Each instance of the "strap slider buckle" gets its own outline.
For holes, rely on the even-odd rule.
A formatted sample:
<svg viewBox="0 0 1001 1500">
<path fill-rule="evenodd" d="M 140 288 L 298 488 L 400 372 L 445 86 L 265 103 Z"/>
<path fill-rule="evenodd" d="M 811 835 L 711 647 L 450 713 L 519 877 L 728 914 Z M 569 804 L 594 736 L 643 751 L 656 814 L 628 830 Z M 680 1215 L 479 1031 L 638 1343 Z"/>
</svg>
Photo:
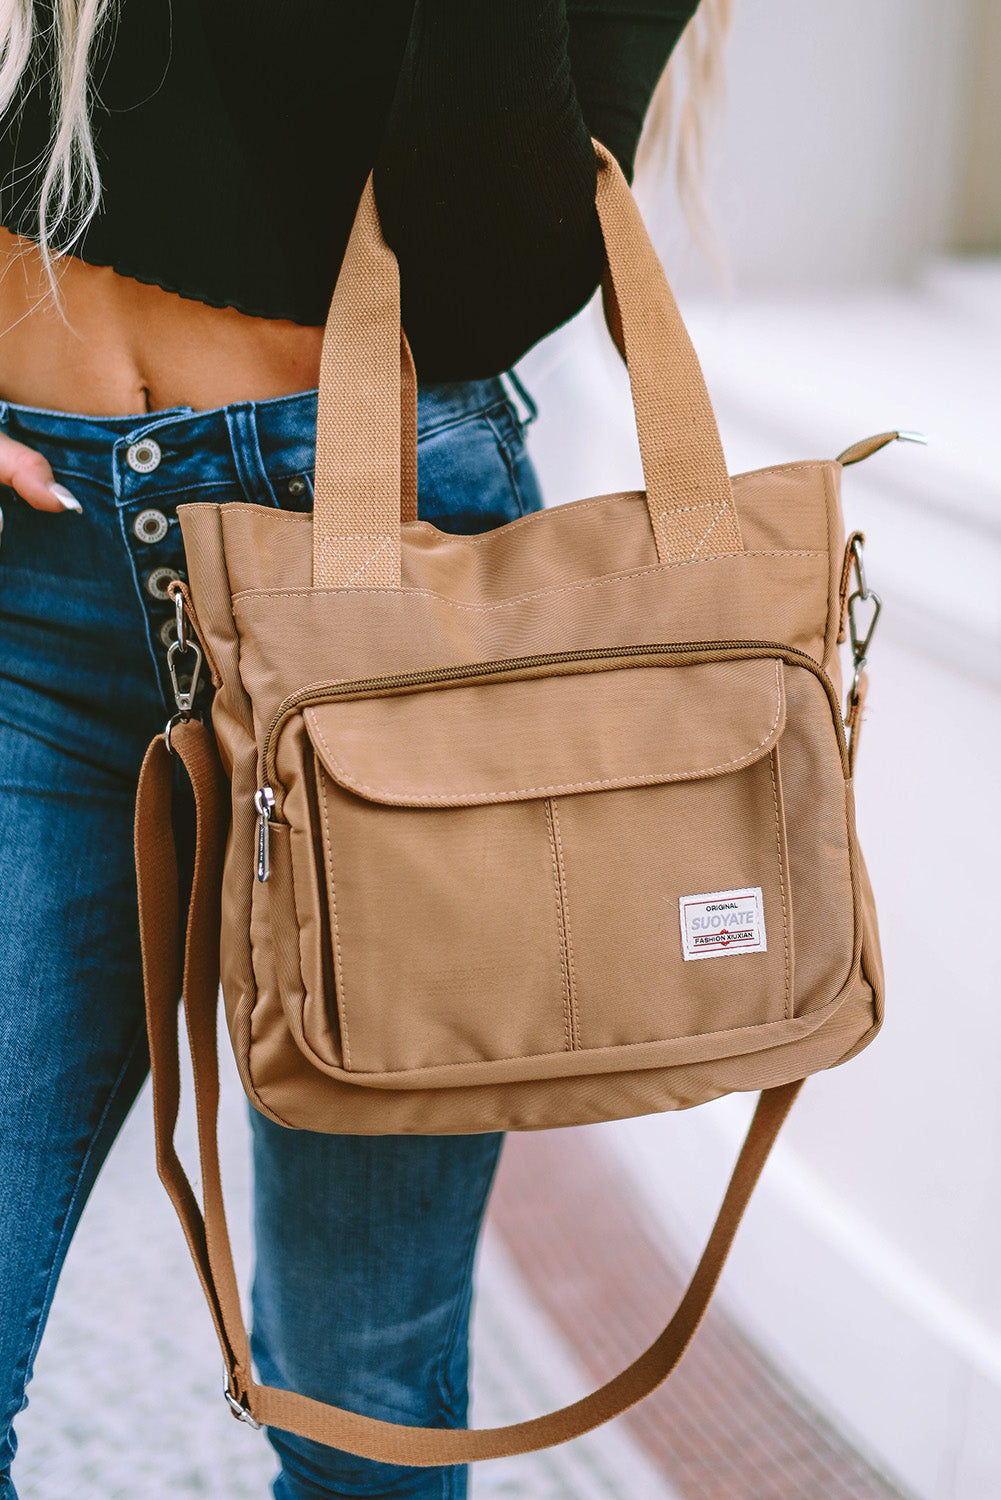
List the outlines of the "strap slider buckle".
<svg viewBox="0 0 1001 1500">
<path fill-rule="evenodd" d="M 225 1399 L 234 1417 L 256 1430 L 261 1430 L 262 1425 L 251 1413 L 248 1407 L 232 1392 L 232 1381 L 229 1371 L 224 1367 L 224 1378 L 223 1391 Z"/>
</svg>

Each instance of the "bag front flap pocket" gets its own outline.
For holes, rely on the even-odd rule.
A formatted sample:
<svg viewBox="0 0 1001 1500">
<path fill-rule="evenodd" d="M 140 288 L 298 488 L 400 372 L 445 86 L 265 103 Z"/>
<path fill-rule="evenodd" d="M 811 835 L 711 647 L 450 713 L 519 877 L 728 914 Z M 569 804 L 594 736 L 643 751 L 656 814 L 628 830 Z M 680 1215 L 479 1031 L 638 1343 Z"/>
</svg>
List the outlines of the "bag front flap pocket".
<svg viewBox="0 0 1001 1500">
<path fill-rule="evenodd" d="M 303 717 L 318 759 L 334 782 L 368 801 L 404 807 L 456 807 L 544 798 L 704 778 L 738 770 L 763 757 L 778 741 L 784 725 L 785 701 L 781 662 L 770 657 L 673 666 L 654 665 L 524 678 L 324 704 L 306 709 Z"/>
<path fill-rule="evenodd" d="M 791 977 L 790 908 L 777 762 L 786 704 L 784 666 L 776 657 L 747 656 L 669 666 L 641 664 L 470 684 L 329 701 L 303 708 L 301 723 L 312 748 L 316 795 L 315 836 L 295 835 L 304 859 L 315 855 L 325 903 L 330 981 L 303 1009 L 304 1040 L 320 1064 L 383 1086 L 403 1086 L 407 1077 L 445 1086 L 552 1065 L 557 1072 L 659 1063 L 661 1051 L 711 1055 L 748 1047 L 751 1034 L 789 1021 Z M 679 901 L 719 891 L 755 893 L 758 926 L 746 957 L 692 963 L 684 956 Z"/>
</svg>

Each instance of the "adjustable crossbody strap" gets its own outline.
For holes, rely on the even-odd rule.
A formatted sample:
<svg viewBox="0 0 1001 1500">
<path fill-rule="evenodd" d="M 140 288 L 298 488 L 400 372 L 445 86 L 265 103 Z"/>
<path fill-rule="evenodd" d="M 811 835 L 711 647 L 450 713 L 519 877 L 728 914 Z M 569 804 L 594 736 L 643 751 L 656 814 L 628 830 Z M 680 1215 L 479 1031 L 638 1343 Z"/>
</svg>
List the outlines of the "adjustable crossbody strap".
<svg viewBox="0 0 1001 1500">
<path fill-rule="evenodd" d="M 182 761 L 195 794 L 196 844 L 186 935 L 180 933 L 180 892 L 172 813 L 173 757 L 162 734 L 151 741 L 140 772 L 135 827 L 140 931 L 153 1090 L 154 1128 L 158 1171 L 180 1219 L 212 1315 L 231 1379 L 239 1386 L 250 1377 L 249 1343 L 243 1322 L 223 1203 L 217 1136 L 219 1086 L 216 1023 L 218 1005 L 221 884 L 229 791 L 211 732 L 197 719 L 173 725 L 169 742 Z M 193 1065 L 204 1213 L 199 1207 L 173 1142 L 180 1099 L 178 1008 L 182 990 L 189 1047 Z"/>
<path fill-rule="evenodd" d="M 226 826 L 224 779 L 209 730 L 195 720 L 174 727 L 170 744 L 182 760 L 194 790 L 197 826 L 194 878 L 184 947 L 183 988 L 188 1037 L 193 1063 L 204 1209 L 200 1209 L 176 1152 L 173 1138 L 179 1102 L 178 1001 L 181 979 L 177 862 L 171 823 L 172 756 L 161 735 L 150 745 L 141 773 L 136 821 L 136 846 L 142 943 L 152 1066 L 158 1169 L 180 1218 L 213 1318 L 225 1361 L 231 1406 L 246 1417 L 377 1461 L 418 1466 L 449 1465 L 537 1450 L 581 1435 L 636 1404 L 666 1379 L 682 1356 L 705 1312 L 744 1210 L 777 1135 L 802 1084 L 798 1081 L 763 1092 L 703 1255 L 678 1308 L 659 1338 L 628 1368 L 587 1397 L 544 1416 L 492 1430 L 443 1430 L 399 1425 L 353 1413 L 292 1392 L 255 1384 L 225 1218 L 217 1143 L 218 1067 L 216 1040 L 221 873 Z"/>
</svg>

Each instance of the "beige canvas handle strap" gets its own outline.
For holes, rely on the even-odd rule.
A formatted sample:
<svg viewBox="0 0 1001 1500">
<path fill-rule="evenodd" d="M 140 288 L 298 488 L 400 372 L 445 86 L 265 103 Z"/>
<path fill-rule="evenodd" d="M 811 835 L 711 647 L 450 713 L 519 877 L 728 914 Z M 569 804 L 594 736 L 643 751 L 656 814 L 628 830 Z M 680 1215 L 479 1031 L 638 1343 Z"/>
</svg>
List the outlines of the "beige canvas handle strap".
<svg viewBox="0 0 1001 1500">
<path fill-rule="evenodd" d="M 323 342 L 318 413 L 313 545 L 313 586 L 399 587 L 402 474 L 405 518 L 414 513 L 407 486 L 416 486 L 416 426 L 406 390 L 414 371 L 405 342 L 402 362 L 398 354 L 400 319 L 399 273 L 395 257 L 382 237 L 371 177 L 360 203 L 331 304 Z M 596 203 L 606 250 L 606 316 L 628 365 L 652 526 L 660 561 L 685 561 L 740 551 L 742 542 L 718 430 L 698 360 L 632 194 L 612 154 L 595 141 L 598 166 Z M 405 417 L 401 428 L 401 371 Z"/>
<path fill-rule="evenodd" d="M 661 562 L 686 561 L 741 551 L 743 546 L 730 482 L 716 420 L 696 353 L 634 198 L 612 154 L 595 141 L 598 169 L 596 203 L 606 249 L 607 273 L 602 283 L 607 323 L 628 367 L 652 526 Z"/>
<path fill-rule="evenodd" d="M 701 1260 L 675 1314 L 657 1340 L 623 1372 L 583 1399 L 542 1417 L 491 1430 L 448 1430 L 403 1426 L 353 1413 L 295 1393 L 256 1384 L 252 1378 L 249 1349 L 226 1225 L 217 1144 L 218 1068 L 216 1033 L 220 891 L 225 832 L 224 781 L 210 732 L 196 720 L 176 726 L 171 738 L 194 788 L 197 826 L 194 882 L 189 906 L 183 970 L 184 1005 L 194 1073 L 203 1199 L 200 1210 L 172 1141 L 179 1103 L 178 996 L 181 978 L 176 854 L 171 824 L 171 755 L 161 735 L 150 746 L 141 772 L 136 820 L 136 849 L 144 974 L 150 1041 L 158 1170 L 179 1215 L 212 1315 L 224 1357 L 231 1405 L 246 1417 L 377 1461 L 420 1466 L 447 1465 L 534 1451 L 581 1435 L 636 1404 L 666 1379 L 681 1358 L 705 1312 L 745 1208 L 776 1137 L 802 1084 L 798 1081 L 763 1092 Z"/>
<path fill-rule="evenodd" d="M 416 377 L 408 343 L 401 332 L 399 275 L 395 257 L 381 236 L 371 175 L 363 192 L 329 310 L 322 347 L 319 383 L 314 488 L 313 585 L 400 586 L 400 521 L 416 518 Z"/>
</svg>

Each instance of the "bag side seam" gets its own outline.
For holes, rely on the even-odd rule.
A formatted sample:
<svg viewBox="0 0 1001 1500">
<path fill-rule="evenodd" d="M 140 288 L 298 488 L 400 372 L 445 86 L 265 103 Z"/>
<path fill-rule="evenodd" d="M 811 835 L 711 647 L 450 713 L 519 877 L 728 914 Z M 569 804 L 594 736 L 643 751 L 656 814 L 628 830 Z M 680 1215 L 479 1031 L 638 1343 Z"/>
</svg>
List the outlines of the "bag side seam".
<svg viewBox="0 0 1001 1500">
<path fill-rule="evenodd" d="M 578 1050 L 580 1045 L 576 982 L 565 867 L 557 808 L 553 798 L 546 798 L 547 821 L 557 880 L 557 893 L 560 909 L 560 924 L 566 970 L 567 1027 L 568 1050 Z"/>
<path fill-rule="evenodd" d="M 569 900 L 560 824 L 556 804 L 554 800 L 552 804 L 554 829 L 555 831 L 564 901 L 565 923 L 571 985 L 571 1031 L 574 1049 L 580 1049 L 579 1016 L 577 986 L 570 919 Z"/>
<path fill-rule="evenodd" d="M 781 825 L 775 771 L 777 756 L 774 749 L 769 755 L 769 765 L 775 821 L 777 858 L 782 909 L 785 981 L 784 1017 L 788 1019 L 792 1018 L 792 1004 L 789 938 L 786 887 L 786 873 L 783 859 Z"/>
<path fill-rule="evenodd" d="M 342 1035 L 342 1050 L 345 1070 L 351 1070 L 350 1047 L 341 944 L 336 899 L 336 883 L 334 877 L 327 791 L 325 778 L 320 776 L 318 780 L 321 797 L 325 858 L 326 865 L 329 872 L 328 895 L 330 922 L 334 945 L 335 979 L 335 995 Z"/>
<path fill-rule="evenodd" d="M 572 1022 L 571 976 L 568 958 L 565 916 L 559 859 L 554 830 L 552 800 L 547 798 L 544 803 L 544 809 L 553 870 L 557 930 L 559 938 L 561 959 L 561 980 L 563 996 L 565 1050 L 573 1051 Z"/>
</svg>

